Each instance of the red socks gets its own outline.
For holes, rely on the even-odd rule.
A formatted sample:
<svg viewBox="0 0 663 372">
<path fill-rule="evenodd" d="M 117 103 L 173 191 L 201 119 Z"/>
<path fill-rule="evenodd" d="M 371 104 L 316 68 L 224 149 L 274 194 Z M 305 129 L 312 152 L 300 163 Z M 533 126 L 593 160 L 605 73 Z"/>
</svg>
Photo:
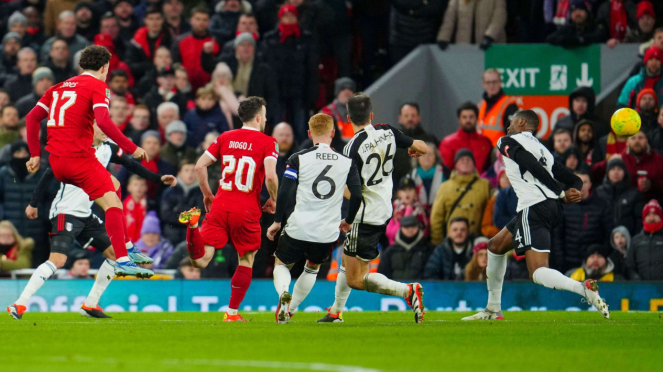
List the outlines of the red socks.
<svg viewBox="0 0 663 372">
<path fill-rule="evenodd" d="M 197 226 L 196 228 L 187 227 L 187 234 L 186 238 L 187 242 L 187 250 L 189 254 L 190 258 L 195 260 L 200 258 L 204 256 L 205 252 L 205 246 L 203 238 Z"/>
<path fill-rule="evenodd" d="M 124 223 L 123 223 L 125 239 L 125 243 L 127 243 L 131 242 L 131 240 L 127 231 L 126 225 L 126 221 L 123 220 Z M 121 188 L 117 188 L 119 189 L 115 191 L 120 201 L 122 202 Z"/>
<path fill-rule="evenodd" d="M 124 218 L 121 208 L 113 207 L 106 210 L 105 215 L 105 224 L 106 230 L 111 242 L 116 258 L 117 259 L 128 256 L 126 245 L 125 236 Z"/>
<path fill-rule="evenodd" d="M 251 283 L 252 273 L 252 268 L 240 265 L 237 268 L 232 278 L 231 283 L 231 295 L 229 304 L 229 308 L 235 310 L 239 309 L 239 307 L 244 298 L 247 291 Z"/>
</svg>

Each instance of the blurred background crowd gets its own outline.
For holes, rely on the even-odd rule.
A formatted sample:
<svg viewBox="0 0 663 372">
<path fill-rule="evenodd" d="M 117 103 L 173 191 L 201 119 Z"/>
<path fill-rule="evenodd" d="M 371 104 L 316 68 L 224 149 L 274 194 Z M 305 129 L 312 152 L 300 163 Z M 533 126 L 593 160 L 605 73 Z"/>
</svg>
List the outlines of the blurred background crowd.
<svg viewBox="0 0 663 372">
<path fill-rule="evenodd" d="M 188 263 L 184 227 L 177 222 L 178 213 L 203 204 L 194 169 L 196 160 L 220 133 L 241 126 L 237 113 L 238 103 L 247 96 L 262 96 L 268 101 L 268 133 L 279 142 L 278 173 L 282 176 L 287 158 L 297 150 L 312 145 L 306 134 L 308 117 L 319 110 L 334 117 L 337 128 L 332 146 L 339 150 L 353 134 L 345 105 L 350 94 L 364 89 L 420 44 L 436 44 L 443 52 L 451 44 L 473 44 L 484 50 L 501 43 L 548 43 L 570 48 L 591 44 L 639 43 L 640 60 L 618 98 L 618 107 L 634 107 L 642 117 L 642 131 L 627 139 L 611 131 L 608 118 L 593 113 L 597 98 L 592 88 L 580 87 L 569 96 L 569 115 L 560 119 L 546 143 L 557 159 L 583 178 L 582 203 L 564 206 L 564 223 L 555 231 L 551 265 L 577 280 L 663 280 L 663 150 L 663 85 L 661 63 L 663 56 L 663 1 L 603 0 L 191 0 L 16 0 L 0 2 L 0 209 L 0 276 L 8 277 L 12 270 L 34 267 L 48 258 L 50 222 L 47 214 L 59 186 L 54 182 L 39 209 L 39 218 L 30 221 L 24 213 L 48 160 L 37 174 L 28 174 L 24 163 L 28 160 L 24 117 L 50 86 L 77 75 L 80 51 L 87 45 L 102 45 L 113 53 L 107 83 L 111 91 L 110 117 L 124 134 L 146 150 L 151 160 L 142 164 L 156 173 L 177 175 L 179 184 L 171 189 L 131 174 L 125 167 L 110 165 L 110 171 L 121 181 L 127 229 L 136 246 L 155 259 L 153 269 L 177 269 L 176 277 L 190 279 L 231 277 L 238 262 L 231 245 L 217 252 L 212 264 L 202 272 Z M 485 280 L 487 242 L 515 216 L 517 200 L 495 146 L 518 107 L 507 100 L 498 70 L 488 70 L 476 80 L 483 85 L 484 95 L 457 107 L 458 131 L 440 139 L 429 133 L 421 122 L 437 123 L 436 118 L 421 118 L 418 102 L 404 102 L 390 123 L 411 137 L 428 142 L 430 153 L 414 161 L 399 149 L 393 160 L 394 214 L 382 243 L 382 255 L 370 268 L 397 280 Z M 77 246 L 61 278 L 84 278 L 104 261 L 102 255 L 92 247 Z M 253 269 L 255 277 L 270 278 L 276 243 L 264 239 Z M 506 279 L 528 280 L 524 257 L 511 255 Z M 319 275 L 335 281 L 341 253 L 338 247 Z M 220 165 L 209 167 L 211 190 L 218 190 Z M 477 128 L 490 120 L 503 123 L 499 130 Z M 269 214 L 262 221 L 264 231 L 272 222 Z M 42 145 L 45 141 L 45 121 L 42 125 Z"/>
</svg>

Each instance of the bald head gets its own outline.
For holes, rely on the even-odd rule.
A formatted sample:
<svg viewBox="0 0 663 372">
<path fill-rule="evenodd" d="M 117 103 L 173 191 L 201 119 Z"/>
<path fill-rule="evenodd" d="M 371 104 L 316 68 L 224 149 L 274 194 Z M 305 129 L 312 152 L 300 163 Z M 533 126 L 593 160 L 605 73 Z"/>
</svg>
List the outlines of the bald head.
<svg viewBox="0 0 663 372">
<path fill-rule="evenodd" d="M 291 125 L 285 122 L 282 122 L 275 126 L 273 130 L 272 137 L 276 139 L 278 143 L 279 147 L 280 154 L 283 156 L 287 154 L 292 147 L 294 139 L 294 135 L 293 130 Z"/>
</svg>

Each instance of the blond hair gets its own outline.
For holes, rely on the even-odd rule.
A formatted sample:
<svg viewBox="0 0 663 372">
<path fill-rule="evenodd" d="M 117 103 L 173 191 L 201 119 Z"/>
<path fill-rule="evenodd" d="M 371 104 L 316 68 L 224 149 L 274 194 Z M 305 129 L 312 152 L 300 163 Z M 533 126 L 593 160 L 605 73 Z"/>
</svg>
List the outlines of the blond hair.
<svg viewBox="0 0 663 372">
<path fill-rule="evenodd" d="M 34 240 L 31 238 L 23 238 L 19 233 L 15 226 L 9 221 L 7 220 L 2 220 L 4 221 L 0 221 L 0 229 L 5 228 L 11 230 L 16 242 L 16 247 L 21 247 L 25 245 L 26 243 L 30 243 L 34 245 Z"/>
<path fill-rule="evenodd" d="M 319 113 L 312 116 L 309 121 L 309 128 L 312 135 L 316 136 L 320 136 L 328 134 L 333 130 L 334 125 L 333 118 L 329 115 L 323 113 Z"/>
</svg>

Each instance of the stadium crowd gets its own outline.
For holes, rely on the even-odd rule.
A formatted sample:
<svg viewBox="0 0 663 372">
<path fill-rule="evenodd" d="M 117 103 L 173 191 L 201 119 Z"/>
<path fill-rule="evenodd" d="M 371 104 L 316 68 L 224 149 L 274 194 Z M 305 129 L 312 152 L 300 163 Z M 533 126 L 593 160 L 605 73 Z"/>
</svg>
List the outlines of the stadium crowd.
<svg viewBox="0 0 663 372">
<path fill-rule="evenodd" d="M 78 53 L 87 45 L 103 45 L 113 54 L 108 79 L 111 120 L 134 142 L 146 150 L 151 160 L 142 164 L 155 173 L 177 175 L 178 185 L 171 189 L 133 175 L 124 167 L 111 165 L 111 171 L 121 183 L 127 230 L 137 247 L 154 259 L 154 269 L 178 269 L 178 278 L 230 278 L 238 262 L 231 245 L 217 252 L 211 264 L 202 271 L 191 266 L 186 253 L 186 228 L 177 221 L 179 212 L 204 205 L 193 165 L 220 133 L 241 126 L 236 110 L 243 97 L 258 95 L 268 100 L 268 131 L 279 143 L 278 175 L 283 175 L 287 158 L 299 149 L 312 145 L 306 134 L 308 115 L 319 110 L 334 117 L 337 128 L 332 146 L 340 150 L 353 133 L 345 105 L 350 95 L 366 87 L 418 45 L 436 43 L 443 51 L 451 44 L 475 44 L 485 50 L 495 43 L 549 43 L 569 48 L 594 43 L 641 43 L 642 64 L 636 66 L 619 97 L 618 106 L 636 108 L 642 119 L 642 131 L 627 139 L 612 132 L 607 119 L 594 114 L 596 96 L 592 88 L 580 87 L 569 96 L 569 115 L 560 119 L 547 142 L 555 158 L 583 178 L 582 203 L 564 206 L 564 223 L 555 231 L 551 265 L 577 280 L 663 280 L 663 131 L 662 89 L 663 33 L 655 14 L 663 14 L 663 2 L 620 0 L 348 0 L 218 0 L 196 1 L 168 0 L 18 0 L 0 2 L 0 87 L 0 274 L 41 264 L 49 255 L 49 210 L 59 185 L 53 184 L 33 221 L 24 214 L 48 160 L 36 174 L 28 174 L 25 164 L 29 157 L 24 118 L 50 86 L 78 74 Z M 399 149 L 393 158 L 394 214 L 383 240 L 381 256 L 370 268 L 397 280 L 485 280 L 488 241 L 516 215 L 517 200 L 495 146 L 518 108 L 501 89 L 501 75 L 489 69 L 482 76 L 484 95 L 457 108 L 458 130 L 440 140 L 423 128 L 419 108 L 416 102 L 404 102 L 392 124 L 411 137 L 428 142 L 430 153 L 414 161 Z M 83 278 L 104 259 L 93 247 L 79 247 L 70 256 L 66 278 Z M 253 271 L 255 277 L 271 277 L 275 244 L 264 237 Z M 507 280 L 528 279 L 524 258 L 513 254 L 508 263 Z M 337 248 L 319 274 L 335 281 L 342 249 Z M 217 192 L 220 166 L 209 167 L 209 184 Z M 272 222 L 271 215 L 262 216 L 263 233 Z M 46 119 L 41 134 L 45 145 Z"/>
</svg>

